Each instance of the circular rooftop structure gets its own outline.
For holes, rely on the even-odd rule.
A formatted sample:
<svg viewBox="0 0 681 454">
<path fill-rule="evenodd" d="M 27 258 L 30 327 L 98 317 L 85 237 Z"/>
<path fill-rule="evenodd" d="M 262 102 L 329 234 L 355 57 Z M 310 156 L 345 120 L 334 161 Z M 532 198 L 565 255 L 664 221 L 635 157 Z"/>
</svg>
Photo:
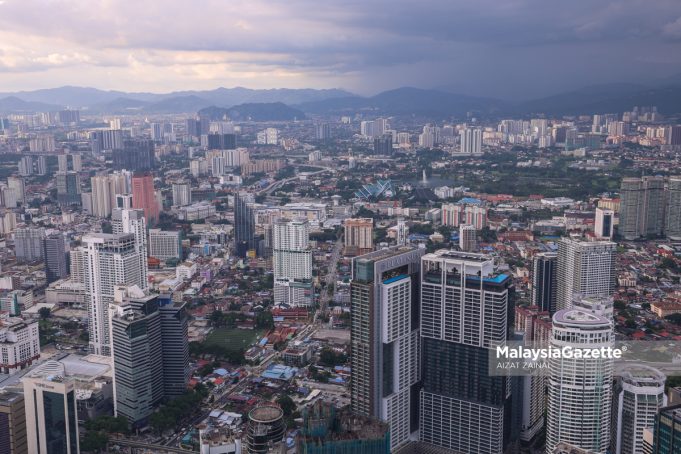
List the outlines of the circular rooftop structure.
<svg viewBox="0 0 681 454">
<path fill-rule="evenodd" d="M 252 409 L 248 414 L 249 420 L 255 422 L 259 423 L 268 424 L 275 422 L 283 417 L 283 411 L 281 408 L 274 406 L 259 406 Z"/>
</svg>

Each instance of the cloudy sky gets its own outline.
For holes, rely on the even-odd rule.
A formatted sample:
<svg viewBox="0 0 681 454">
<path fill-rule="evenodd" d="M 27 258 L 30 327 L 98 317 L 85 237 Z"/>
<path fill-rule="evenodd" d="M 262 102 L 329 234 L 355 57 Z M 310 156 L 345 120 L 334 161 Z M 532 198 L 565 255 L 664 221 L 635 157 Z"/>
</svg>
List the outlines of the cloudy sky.
<svg viewBox="0 0 681 454">
<path fill-rule="evenodd" d="M 681 73 L 681 0 L 361 0 L 0 0 L 0 91 L 6 91 L 74 85 L 131 91 L 165 91 L 240 86 L 255 88 L 342 88 L 365 95 L 400 86 L 443 87 L 462 93 L 514 99 L 529 98 L 593 83 L 651 81 Z"/>
</svg>

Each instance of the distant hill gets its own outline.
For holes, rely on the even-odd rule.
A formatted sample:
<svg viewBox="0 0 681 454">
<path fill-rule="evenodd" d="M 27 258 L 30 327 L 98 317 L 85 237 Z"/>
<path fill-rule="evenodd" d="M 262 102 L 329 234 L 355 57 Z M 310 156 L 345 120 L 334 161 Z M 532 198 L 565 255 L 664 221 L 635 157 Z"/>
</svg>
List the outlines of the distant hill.
<svg viewBox="0 0 681 454">
<path fill-rule="evenodd" d="M 291 121 L 296 119 L 300 120 L 305 118 L 305 114 L 300 110 L 290 107 L 283 103 L 279 102 L 275 103 L 246 103 L 234 106 L 230 108 L 224 108 L 213 106 L 199 110 L 199 115 L 205 115 L 215 120 L 223 119 L 225 116 L 233 120 L 240 121 L 248 120 L 255 121 Z"/>
<path fill-rule="evenodd" d="M 153 104 L 175 98 L 176 100 L 151 108 L 161 112 L 169 106 L 176 105 L 183 111 L 192 104 L 200 105 L 204 107 L 212 105 L 227 107 L 247 103 L 266 103 L 281 102 L 290 105 L 348 96 L 352 95 L 344 90 L 334 89 L 273 89 L 259 90 L 240 87 L 230 88 L 219 88 L 212 90 L 182 91 L 159 94 L 155 93 L 135 92 L 109 91 L 86 87 L 65 86 L 57 88 L 11 93 L 0 93 L 0 98 L 14 96 L 25 101 L 68 106 L 72 108 L 90 108 L 99 112 L 110 103 L 112 108 L 120 108 L 121 104 L 116 100 L 124 99 Z M 207 102 L 198 102 L 197 98 Z"/>
<path fill-rule="evenodd" d="M 9 96 L 0 99 L 0 112 L 9 113 L 27 113 L 43 111 L 55 111 L 63 109 L 63 107 L 58 105 L 26 101 L 14 96 Z"/>
<path fill-rule="evenodd" d="M 150 104 L 149 102 L 145 101 L 121 97 L 108 102 L 93 105 L 88 110 L 92 112 L 113 113 L 113 114 L 120 113 L 128 113 L 140 111 Z"/>
<path fill-rule="evenodd" d="M 146 106 L 144 110 L 151 113 L 178 113 L 176 112 L 192 113 L 211 105 L 211 101 L 194 95 L 188 95 L 184 96 L 178 96 L 164 99 Z"/>
<path fill-rule="evenodd" d="M 443 117 L 464 115 L 470 111 L 485 113 L 497 112 L 507 107 L 507 103 L 499 100 L 455 94 L 438 90 L 430 90 L 406 87 L 380 93 L 372 97 L 364 98 L 356 96 L 326 100 L 301 104 L 297 107 L 306 112 L 315 113 L 341 113 L 345 111 L 368 110 L 387 115 L 409 115 L 413 114 L 426 116 Z"/>
</svg>

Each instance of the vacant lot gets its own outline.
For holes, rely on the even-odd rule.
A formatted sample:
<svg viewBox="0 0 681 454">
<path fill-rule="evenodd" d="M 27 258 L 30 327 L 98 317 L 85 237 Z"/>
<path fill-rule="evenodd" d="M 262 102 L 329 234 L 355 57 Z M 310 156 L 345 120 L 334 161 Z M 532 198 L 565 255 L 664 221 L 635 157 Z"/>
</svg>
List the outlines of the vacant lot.
<svg viewBox="0 0 681 454">
<path fill-rule="evenodd" d="M 233 350 L 247 349 L 263 332 L 259 330 L 254 330 L 231 328 L 216 328 L 206 338 L 205 344 L 210 344 L 219 345 L 228 349 Z"/>
</svg>

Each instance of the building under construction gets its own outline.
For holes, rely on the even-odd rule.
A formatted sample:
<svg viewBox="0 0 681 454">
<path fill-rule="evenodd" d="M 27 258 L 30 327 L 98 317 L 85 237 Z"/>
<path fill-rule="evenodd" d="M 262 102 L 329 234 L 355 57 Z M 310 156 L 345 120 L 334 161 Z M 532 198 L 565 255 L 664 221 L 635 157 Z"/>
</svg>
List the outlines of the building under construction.
<svg viewBox="0 0 681 454">
<path fill-rule="evenodd" d="M 390 454 L 390 441 L 389 426 L 381 421 L 352 413 L 348 407 L 339 411 L 331 404 L 319 400 L 303 411 L 303 426 L 297 439 L 297 454 Z"/>
<path fill-rule="evenodd" d="M 248 415 L 248 421 L 246 431 L 246 453 L 251 454 L 265 454 L 273 447 L 279 444 L 283 439 L 285 434 L 286 428 L 283 418 L 283 412 L 281 408 L 275 405 L 266 404 L 257 406 L 250 411 Z"/>
</svg>

